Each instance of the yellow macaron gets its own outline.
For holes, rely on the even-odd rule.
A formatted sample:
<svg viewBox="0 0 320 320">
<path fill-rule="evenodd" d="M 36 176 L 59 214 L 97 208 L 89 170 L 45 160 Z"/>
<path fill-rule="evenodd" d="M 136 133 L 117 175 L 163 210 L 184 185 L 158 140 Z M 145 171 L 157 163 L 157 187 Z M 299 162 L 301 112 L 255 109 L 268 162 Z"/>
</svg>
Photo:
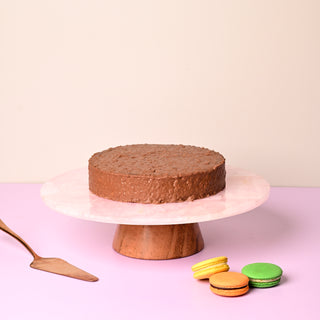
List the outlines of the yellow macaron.
<svg viewBox="0 0 320 320">
<path fill-rule="evenodd" d="M 227 263 L 228 259 L 224 256 L 219 256 L 221 257 L 217 257 L 205 260 L 196 264 L 192 266 L 192 271 L 194 272 L 193 277 L 196 279 L 200 280 L 204 279 L 208 279 L 214 274 L 221 272 L 225 272 L 229 270 L 229 267 Z"/>
</svg>

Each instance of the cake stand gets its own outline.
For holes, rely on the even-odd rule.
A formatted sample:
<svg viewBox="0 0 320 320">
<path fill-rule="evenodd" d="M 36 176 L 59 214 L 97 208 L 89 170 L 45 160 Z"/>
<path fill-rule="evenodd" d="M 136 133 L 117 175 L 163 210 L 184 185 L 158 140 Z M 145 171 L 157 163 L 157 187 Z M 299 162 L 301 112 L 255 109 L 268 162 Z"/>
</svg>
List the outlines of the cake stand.
<svg viewBox="0 0 320 320">
<path fill-rule="evenodd" d="M 158 204 L 125 203 L 101 198 L 91 193 L 88 188 L 88 174 L 87 167 L 73 170 L 54 178 L 44 184 L 41 189 L 41 196 L 47 206 L 61 213 L 77 218 L 106 223 L 118 224 L 113 241 L 113 249 L 120 254 L 133 258 L 162 260 L 185 257 L 197 253 L 203 249 L 204 243 L 199 226 L 199 222 L 211 221 L 244 213 L 261 205 L 269 197 L 270 186 L 262 177 L 238 168 L 227 167 L 226 184 L 226 189 L 213 196 L 189 202 Z"/>
</svg>

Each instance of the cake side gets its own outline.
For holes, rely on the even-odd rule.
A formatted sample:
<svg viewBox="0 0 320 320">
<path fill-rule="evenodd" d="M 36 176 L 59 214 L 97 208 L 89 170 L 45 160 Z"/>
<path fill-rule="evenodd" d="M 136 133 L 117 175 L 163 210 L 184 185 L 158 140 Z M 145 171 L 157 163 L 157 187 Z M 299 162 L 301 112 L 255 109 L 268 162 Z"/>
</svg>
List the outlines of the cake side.
<svg viewBox="0 0 320 320">
<path fill-rule="evenodd" d="M 89 160 L 89 190 L 98 196 L 117 201 L 147 203 L 164 203 L 185 201 L 199 199 L 216 194 L 225 188 L 225 159 L 220 153 L 203 148 L 178 145 L 130 145 L 113 148 L 94 154 Z"/>
</svg>

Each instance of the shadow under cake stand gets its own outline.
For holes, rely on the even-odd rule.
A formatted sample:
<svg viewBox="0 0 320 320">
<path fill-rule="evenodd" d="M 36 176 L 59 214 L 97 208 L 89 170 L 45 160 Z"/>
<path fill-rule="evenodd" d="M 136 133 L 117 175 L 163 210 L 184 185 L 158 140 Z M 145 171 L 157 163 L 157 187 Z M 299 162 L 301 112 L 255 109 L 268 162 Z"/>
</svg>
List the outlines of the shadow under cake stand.
<svg viewBox="0 0 320 320">
<path fill-rule="evenodd" d="M 113 241 L 113 249 L 120 254 L 130 257 L 142 259 L 153 259 L 160 260 L 178 258 L 189 256 L 203 250 L 204 242 L 200 231 L 199 222 L 211 221 L 244 213 L 261 205 L 269 197 L 270 186 L 262 177 L 238 168 L 227 167 L 226 189 L 213 196 L 189 202 L 157 204 L 124 203 L 101 198 L 91 193 L 88 188 L 88 173 L 87 168 L 76 169 L 54 178 L 44 184 L 41 189 L 41 196 L 47 206 L 54 210 L 73 217 L 83 219 L 100 222 L 118 224 Z"/>
</svg>

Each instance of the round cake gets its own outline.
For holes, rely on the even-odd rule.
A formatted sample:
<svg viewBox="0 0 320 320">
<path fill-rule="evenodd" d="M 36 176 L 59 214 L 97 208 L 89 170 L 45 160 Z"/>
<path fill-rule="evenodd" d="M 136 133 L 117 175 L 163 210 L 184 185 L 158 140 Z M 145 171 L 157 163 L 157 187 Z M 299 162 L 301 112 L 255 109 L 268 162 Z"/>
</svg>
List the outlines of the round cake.
<svg viewBox="0 0 320 320">
<path fill-rule="evenodd" d="M 89 160 L 89 188 L 91 192 L 98 196 L 117 201 L 155 204 L 188 201 L 207 197 L 222 191 L 225 187 L 225 159 L 220 153 L 204 148 L 182 145 L 141 144 L 113 147 L 94 154 Z"/>
</svg>

